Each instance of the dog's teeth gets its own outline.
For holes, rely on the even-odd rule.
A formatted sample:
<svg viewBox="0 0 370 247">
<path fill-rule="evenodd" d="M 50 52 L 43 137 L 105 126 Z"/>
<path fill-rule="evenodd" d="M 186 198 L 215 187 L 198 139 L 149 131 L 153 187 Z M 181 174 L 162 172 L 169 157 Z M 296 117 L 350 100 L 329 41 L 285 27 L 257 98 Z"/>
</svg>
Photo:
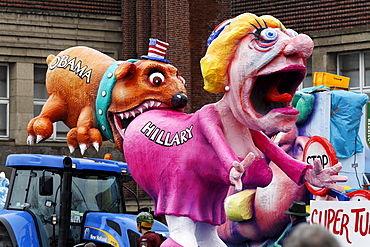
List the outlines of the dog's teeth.
<svg viewBox="0 0 370 247">
<path fill-rule="evenodd" d="M 143 105 L 143 107 L 147 109 L 149 107 L 148 103 L 145 102 Z"/>
<path fill-rule="evenodd" d="M 128 112 L 123 113 L 125 114 L 125 118 L 128 119 L 130 117 L 130 113 Z"/>
<path fill-rule="evenodd" d="M 157 107 L 159 107 L 161 104 L 161 102 L 156 102 L 155 105 Z"/>
<path fill-rule="evenodd" d="M 154 107 L 152 106 L 156 103 L 153 101 L 149 101 L 149 106 L 152 107 Z"/>
<path fill-rule="evenodd" d="M 137 116 L 136 115 L 134 111 L 131 111 L 130 113 L 132 116 L 133 117 Z"/>
<path fill-rule="evenodd" d="M 143 113 L 143 108 L 139 107 L 138 110 L 140 113 Z"/>
<path fill-rule="evenodd" d="M 125 114 L 121 113 L 119 115 L 122 120 L 124 119 L 124 115 Z"/>
</svg>

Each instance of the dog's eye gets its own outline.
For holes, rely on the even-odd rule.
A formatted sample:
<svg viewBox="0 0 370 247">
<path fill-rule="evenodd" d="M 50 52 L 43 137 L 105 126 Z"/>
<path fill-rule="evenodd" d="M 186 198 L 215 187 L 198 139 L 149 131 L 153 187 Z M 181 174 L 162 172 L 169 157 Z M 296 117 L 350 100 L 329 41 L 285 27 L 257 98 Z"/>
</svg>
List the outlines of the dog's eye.
<svg viewBox="0 0 370 247">
<path fill-rule="evenodd" d="M 185 86 L 186 82 L 185 80 L 182 76 L 178 76 L 178 78 Z"/>
<path fill-rule="evenodd" d="M 156 73 L 152 73 L 149 77 L 149 82 L 153 85 L 158 86 L 162 85 L 165 81 L 165 78 L 163 74 L 159 72 L 154 72 Z"/>
</svg>

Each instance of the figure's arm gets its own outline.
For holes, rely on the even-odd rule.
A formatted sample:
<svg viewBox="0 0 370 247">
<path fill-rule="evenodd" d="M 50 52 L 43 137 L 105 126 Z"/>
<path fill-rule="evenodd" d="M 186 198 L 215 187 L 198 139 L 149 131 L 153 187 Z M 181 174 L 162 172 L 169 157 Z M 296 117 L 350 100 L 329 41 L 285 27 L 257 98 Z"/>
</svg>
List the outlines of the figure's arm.
<svg viewBox="0 0 370 247">
<path fill-rule="evenodd" d="M 336 190 L 340 192 L 343 192 L 344 188 L 336 183 L 337 182 L 345 182 L 349 179 L 346 176 L 336 175 L 341 169 L 343 164 L 339 163 L 335 164 L 334 166 L 323 169 L 319 159 L 315 159 L 314 162 L 314 169 L 310 169 L 305 173 L 304 180 L 308 182 L 312 185 L 319 187 L 324 187 Z"/>
<path fill-rule="evenodd" d="M 253 141 L 258 149 L 262 151 L 262 152 L 285 172 L 295 183 L 300 184 L 304 182 L 304 175 L 307 169 L 312 168 L 311 165 L 295 159 L 290 156 L 282 149 L 278 146 L 264 134 L 260 131 L 250 130 L 251 136 L 252 134 Z"/>
<path fill-rule="evenodd" d="M 223 167 L 227 171 L 229 182 L 230 184 L 235 185 L 237 190 L 242 190 L 242 182 L 241 178 L 246 171 L 244 170 L 254 161 L 255 157 L 253 153 L 248 154 L 243 161 L 239 162 L 240 159 L 236 156 L 234 152 L 230 146 L 227 142 L 221 127 L 221 122 L 218 117 L 217 113 L 211 105 L 201 108 L 201 115 L 199 119 L 203 134 L 210 144 L 215 151 Z"/>
<path fill-rule="evenodd" d="M 254 142 L 259 149 L 270 159 L 282 169 L 292 180 L 298 184 L 302 183 L 306 181 L 315 186 L 329 188 L 341 191 L 344 189 L 341 186 L 336 184 L 336 182 L 343 182 L 347 181 L 347 177 L 343 176 L 335 175 L 343 166 L 339 163 L 331 167 L 324 169 L 322 167 L 319 160 L 314 160 L 314 167 L 311 165 L 292 158 L 285 151 L 280 148 L 265 135 L 261 132 L 253 130 L 250 130 Z"/>
<path fill-rule="evenodd" d="M 255 158 L 255 155 L 251 152 L 249 153 L 248 153 L 244 160 L 240 162 L 235 161 L 233 162 L 233 166 L 230 172 L 229 179 L 230 177 L 230 182 L 235 185 L 235 190 L 237 191 L 241 191 L 243 187 L 242 180 L 242 176 L 244 175 L 246 168 L 248 168 L 253 162 Z"/>
</svg>

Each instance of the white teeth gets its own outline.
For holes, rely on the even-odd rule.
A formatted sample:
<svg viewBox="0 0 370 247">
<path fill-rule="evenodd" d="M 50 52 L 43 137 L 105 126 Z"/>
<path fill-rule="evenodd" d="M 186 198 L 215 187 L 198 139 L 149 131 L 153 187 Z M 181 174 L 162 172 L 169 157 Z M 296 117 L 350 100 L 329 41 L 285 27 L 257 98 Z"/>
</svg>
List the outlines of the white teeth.
<svg viewBox="0 0 370 247">
<path fill-rule="evenodd" d="M 120 113 L 119 114 L 120 117 L 123 121 L 123 119 L 127 119 L 131 117 L 136 117 L 137 114 L 140 114 L 144 112 L 145 110 L 150 108 L 154 106 L 154 107 L 158 107 L 162 105 L 162 103 L 157 101 L 151 100 L 146 102 L 145 102 L 140 106 L 134 110 L 128 112 Z"/>
</svg>

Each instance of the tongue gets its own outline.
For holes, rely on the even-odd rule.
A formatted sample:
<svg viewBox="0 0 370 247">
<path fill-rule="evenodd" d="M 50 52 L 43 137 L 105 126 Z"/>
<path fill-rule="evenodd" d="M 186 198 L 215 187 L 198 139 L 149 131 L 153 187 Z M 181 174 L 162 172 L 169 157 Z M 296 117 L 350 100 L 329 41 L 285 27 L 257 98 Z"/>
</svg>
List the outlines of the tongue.
<svg viewBox="0 0 370 247">
<path fill-rule="evenodd" d="M 292 96 L 291 95 L 287 93 L 281 94 L 278 92 L 276 88 L 272 89 L 272 90 L 268 96 L 267 94 L 267 99 L 274 102 L 278 102 L 281 103 L 290 101 L 292 98 Z"/>
</svg>

